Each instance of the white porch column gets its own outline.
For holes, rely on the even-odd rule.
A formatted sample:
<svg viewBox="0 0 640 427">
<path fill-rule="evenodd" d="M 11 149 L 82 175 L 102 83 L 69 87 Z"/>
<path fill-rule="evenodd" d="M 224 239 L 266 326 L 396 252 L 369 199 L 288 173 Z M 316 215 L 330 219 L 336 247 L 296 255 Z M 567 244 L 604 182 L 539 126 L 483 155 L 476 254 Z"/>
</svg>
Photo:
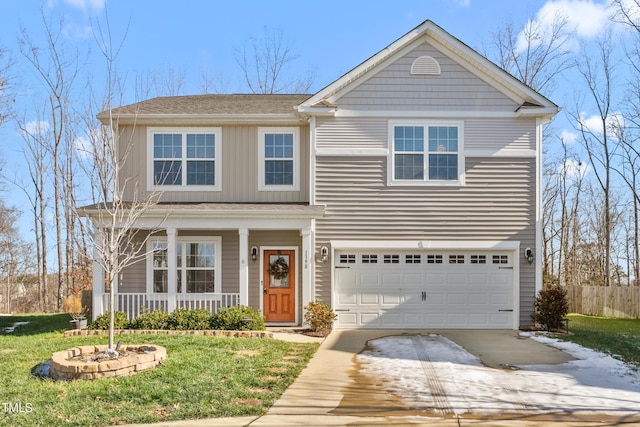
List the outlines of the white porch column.
<svg viewBox="0 0 640 427">
<path fill-rule="evenodd" d="M 92 300 L 92 320 L 96 320 L 96 317 L 104 313 L 105 309 L 104 307 L 105 279 L 104 271 L 100 262 L 98 261 L 101 257 L 101 249 L 103 241 L 102 229 L 96 228 L 94 236 L 93 263 L 93 277 Z"/>
<path fill-rule="evenodd" d="M 177 268 L 176 245 L 176 228 L 167 228 L 166 232 L 167 234 L 167 263 L 168 269 L 167 273 L 168 289 L 167 288 L 168 294 L 167 311 L 170 313 L 176 309 L 177 291 Z"/>
<path fill-rule="evenodd" d="M 314 264 L 313 233 L 311 227 L 307 227 L 301 230 L 302 240 L 302 304 L 304 308 L 309 302 L 314 300 L 313 282 L 314 270 Z"/>
<path fill-rule="evenodd" d="M 249 304 L 249 283 L 248 246 L 248 228 L 242 228 L 238 230 L 239 236 L 239 284 L 240 304 L 246 306 Z"/>
</svg>

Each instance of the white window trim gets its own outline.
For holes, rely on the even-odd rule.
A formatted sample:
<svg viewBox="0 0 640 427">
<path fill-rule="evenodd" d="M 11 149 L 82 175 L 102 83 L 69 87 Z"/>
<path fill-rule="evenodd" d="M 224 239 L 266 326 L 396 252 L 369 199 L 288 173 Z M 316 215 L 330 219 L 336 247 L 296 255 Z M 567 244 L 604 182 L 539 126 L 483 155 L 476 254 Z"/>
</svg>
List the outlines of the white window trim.
<svg viewBox="0 0 640 427">
<path fill-rule="evenodd" d="M 264 128 L 260 127 L 258 131 L 258 191 L 300 191 L 300 130 L 296 127 L 272 127 Z M 266 185 L 264 177 L 265 169 L 265 159 L 264 155 L 265 147 L 265 135 L 271 133 L 289 133 L 293 134 L 293 185 Z"/>
<path fill-rule="evenodd" d="M 221 191 L 222 189 L 222 128 L 220 127 L 149 127 L 147 130 L 147 191 Z M 183 134 L 182 156 L 180 160 L 183 164 L 183 177 L 181 185 L 154 185 L 154 154 L 153 135 L 158 133 L 166 133 Z M 215 170 L 214 185 L 186 185 L 186 164 L 184 164 L 188 159 L 186 157 L 186 134 L 215 134 Z"/>
<path fill-rule="evenodd" d="M 176 239 L 176 244 L 193 243 L 214 243 L 214 269 L 215 273 L 214 280 L 214 284 L 215 294 L 222 292 L 222 236 L 183 236 Z M 146 270 L 146 289 L 148 294 L 155 294 L 153 287 L 153 245 L 159 243 L 168 243 L 167 238 L 163 236 L 158 238 L 150 239 L 147 243 Z M 183 289 L 179 294 L 187 294 L 185 277 L 182 277 Z M 186 275 L 186 268 L 180 268 L 181 274 Z M 157 295 L 168 295 L 165 293 L 157 293 Z M 175 252 L 177 257 L 177 247 Z M 176 266 L 178 264 L 176 260 Z M 177 282 L 176 289 L 177 291 Z"/>
<path fill-rule="evenodd" d="M 388 122 L 388 145 L 387 168 L 387 186 L 463 186 L 465 179 L 464 127 L 464 121 L 440 120 L 394 120 Z M 445 126 L 458 128 L 458 150 L 457 152 L 458 180 L 432 180 L 428 179 L 428 137 L 424 142 L 425 146 L 423 151 L 425 164 L 424 169 L 424 178 L 421 180 L 395 180 L 395 155 L 394 130 L 396 126 L 420 126 L 425 128 L 425 136 L 428 135 L 428 127 L 433 126 Z"/>
</svg>

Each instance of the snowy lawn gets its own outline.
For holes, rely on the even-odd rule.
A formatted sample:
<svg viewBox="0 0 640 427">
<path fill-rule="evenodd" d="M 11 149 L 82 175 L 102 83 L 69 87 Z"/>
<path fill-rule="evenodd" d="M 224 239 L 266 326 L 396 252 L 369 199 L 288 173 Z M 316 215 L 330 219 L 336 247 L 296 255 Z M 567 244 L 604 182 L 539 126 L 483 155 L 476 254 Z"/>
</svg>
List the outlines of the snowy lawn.
<svg viewBox="0 0 640 427">
<path fill-rule="evenodd" d="M 640 374 L 630 366 L 609 356 L 587 349 L 575 344 L 528 333 L 529 338 L 558 348 L 571 354 L 576 360 L 560 365 L 536 365 L 520 366 L 515 370 L 503 370 L 484 367 L 480 360 L 453 342 L 439 335 L 398 336 L 381 338 L 370 342 L 370 348 L 356 357 L 362 368 L 361 373 L 376 379 L 374 383 L 383 384 L 384 389 L 402 398 L 408 408 L 433 411 L 442 415 L 471 413 L 482 414 L 526 413 L 604 413 L 617 416 L 636 415 L 640 412 Z"/>
</svg>

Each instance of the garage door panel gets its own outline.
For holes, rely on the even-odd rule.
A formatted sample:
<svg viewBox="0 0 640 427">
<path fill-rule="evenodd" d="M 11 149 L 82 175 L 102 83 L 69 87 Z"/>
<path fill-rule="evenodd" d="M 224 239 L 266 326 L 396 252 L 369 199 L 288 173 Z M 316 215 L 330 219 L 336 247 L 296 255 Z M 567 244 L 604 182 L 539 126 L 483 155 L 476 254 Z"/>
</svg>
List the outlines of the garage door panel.
<svg viewBox="0 0 640 427">
<path fill-rule="evenodd" d="M 348 268 L 335 268 L 335 308 L 338 315 L 336 328 L 491 328 L 510 329 L 513 325 L 513 311 L 500 311 L 513 309 L 514 279 L 510 255 L 500 255 L 496 263 L 490 251 L 458 251 L 450 257 L 445 252 L 436 263 L 433 255 L 429 259 L 433 262 L 427 262 L 429 250 L 408 252 L 369 249 L 365 251 L 338 251 L 336 259 L 340 262 L 344 254 L 348 254 Z M 471 262 L 471 254 L 475 254 L 475 262 Z M 377 254 L 377 262 L 373 261 L 373 254 Z M 455 263 L 449 264 L 451 258 Z M 392 262 L 384 262 L 390 258 Z"/>
<path fill-rule="evenodd" d="M 381 302 L 380 294 L 376 293 L 361 293 L 360 296 L 360 304 L 363 305 L 373 305 L 378 306 Z"/>
</svg>

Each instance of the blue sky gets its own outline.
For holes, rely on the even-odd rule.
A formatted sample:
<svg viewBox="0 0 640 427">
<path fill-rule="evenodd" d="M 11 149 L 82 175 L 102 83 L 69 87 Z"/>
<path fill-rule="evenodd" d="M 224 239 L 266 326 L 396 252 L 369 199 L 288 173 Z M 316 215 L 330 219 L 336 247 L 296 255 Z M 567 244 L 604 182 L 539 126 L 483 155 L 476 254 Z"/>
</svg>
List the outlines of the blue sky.
<svg viewBox="0 0 640 427">
<path fill-rule="evenodd" d="M 40 95 L 33 72 L 22 66 L 16 40 L 23 25 L 35 42 L 41 41 L 43 27 L 40 9 L 49 17 L 64 17 L 63 37 L 69 51 L 92 49 L 82 72 L 100 78 L 106 68 L 98 55 L 91 27 L 108 12 L 115 40 L 121 39 L 130 25 L 116 66 L 126 77 L 131 88 L 136 74 L 171 68 L 186 71 L 184 94 L 197 93 L 196 84 L 203 68 L 212 75 L 220 74 L 227 83 L 227 92 L 246 92 L 234 52 L 246 44 L 251 36 L 260 36 L 264 27 L 283 30 L 298 57 L 289 72 L 293 75 L 306 73 L 310 69 L 316 69 L 314 91 L 319 90 L 394 41 L 428 18 L 473 48 L 482 51 L 482 46 L 490 41 L 492 32 L 504 26 L 505 20 L 511 20 L 518 28 L 530 18 L 544 24 L 557 12 L 564 14 L 576 31 L 575 48 L 592 41 L 606 30 L 611 21 L 606 8 L 611 0 L 326 0 L 318 1 L 236 0 L 230 1 L 181 0 L 0 0 L 0 45 L 12 52 L 19 64 L 14 70 L 22 91 L 15 104 L 29 113 L 29 109 Z M 22 173 L 19 154 L 20 136 L 8 122 L 0 132 L 0 149 L 6 162 L 5 173 L 10 176 Z M 558 92 L 548 96 L 561 107 L 575 96 L 573 87 L 565 81 Z M 25 210 L 21 195 L 5 184 L 5 199 Z M 133 93 L 128 93 L 127 102 L 134 102 Z M 87 96 L 81 90 L 75 96 Z M 30 224 L 28 217 L 22 223 Z"/>
</svg>

